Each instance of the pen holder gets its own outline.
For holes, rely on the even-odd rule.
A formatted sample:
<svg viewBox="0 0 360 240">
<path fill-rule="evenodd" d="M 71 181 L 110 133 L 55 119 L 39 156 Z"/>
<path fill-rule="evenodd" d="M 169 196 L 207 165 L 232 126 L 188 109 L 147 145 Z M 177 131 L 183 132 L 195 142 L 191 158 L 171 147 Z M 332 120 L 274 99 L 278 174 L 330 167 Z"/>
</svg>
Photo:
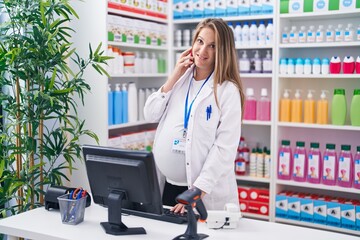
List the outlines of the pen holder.
<svg viewBox="0 0 360 240">
<path fill-rule="evenodd" d="M 60 196 L 57 198 L 59 203 L 60 211 L 61 215 L 62 223 L 66 224 L 75 225 L 83 221 L 84 218 L 85 208 L 87 196 L 77 199 L 73 199 L 69 198 L 70 194 L 67 194 Z"/>
</svg>

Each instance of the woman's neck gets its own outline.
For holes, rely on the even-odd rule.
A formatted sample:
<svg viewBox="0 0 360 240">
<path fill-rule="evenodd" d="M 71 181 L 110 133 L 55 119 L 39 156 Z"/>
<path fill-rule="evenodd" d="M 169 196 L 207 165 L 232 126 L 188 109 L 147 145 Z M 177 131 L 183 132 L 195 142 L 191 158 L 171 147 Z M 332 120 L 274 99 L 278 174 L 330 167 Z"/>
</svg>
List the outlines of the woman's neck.
<svg viewBox="0 0 360 240">
<path fill-rule="evenodd" d="M 202 69 L 198 69 L 200 68 L 195 67 L 194 72 L 194 79 L 197 81 L 206 79 L 212 72 L 212 70 Z"/>
</svg>

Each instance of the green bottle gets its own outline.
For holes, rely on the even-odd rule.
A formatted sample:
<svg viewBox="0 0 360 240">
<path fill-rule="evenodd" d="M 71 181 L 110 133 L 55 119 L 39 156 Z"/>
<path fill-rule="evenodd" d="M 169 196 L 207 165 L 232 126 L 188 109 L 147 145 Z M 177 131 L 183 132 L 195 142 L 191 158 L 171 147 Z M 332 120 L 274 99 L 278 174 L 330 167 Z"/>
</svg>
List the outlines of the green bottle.
<svg viewBox="0 0 360 240">
<path fill-rule="evenodd" d="M 332 124 L 335 125 L 344 125 L 345 123 L 346 118 L 347 108 L 345 93 L 345 89 L 334 89 L 334 96 L 333 96 L 331 109 L 332 111 L 331 116 L 332 114 Z"/>
<path fill-rule="evenodd" d="M 350 115 L 351 125 L 354 126 L 360 126 L 360 89 L 354 89 L 354 92 L 353 97 L 351 103 L 350 111 Z"/>
</svg>

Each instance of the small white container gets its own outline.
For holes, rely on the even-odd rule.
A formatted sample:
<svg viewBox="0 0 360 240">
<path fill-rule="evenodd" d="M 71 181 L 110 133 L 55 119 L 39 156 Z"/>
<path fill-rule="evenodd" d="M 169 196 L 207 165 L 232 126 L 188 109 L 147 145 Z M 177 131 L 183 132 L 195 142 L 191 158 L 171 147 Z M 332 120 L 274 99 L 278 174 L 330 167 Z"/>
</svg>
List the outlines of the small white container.
<svg viewBox="0 0 360 240">
<path fill-rule="evenodd" d="M 135 72 L 135 65 L 133 64 L 124 64 L 124 70 L 125 74 L 134 74 Z"/>
<path fill-rule="evenodd" d="M 124 58 L 124 64 L 134 64 L 135 62 L 135 53 L 133 52 L 123 52 L 122 54 Z"/>
</svg>

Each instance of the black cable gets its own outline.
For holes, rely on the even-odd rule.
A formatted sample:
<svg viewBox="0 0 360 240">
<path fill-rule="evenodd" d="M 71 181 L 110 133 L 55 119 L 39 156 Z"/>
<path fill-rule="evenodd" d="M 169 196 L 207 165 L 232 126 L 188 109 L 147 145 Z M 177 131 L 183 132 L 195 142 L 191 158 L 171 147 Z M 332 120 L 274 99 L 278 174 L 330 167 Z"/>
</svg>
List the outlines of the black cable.
<svg viewBox="0 0 360 240">
<path fill-rule="evenodd" d="M 229 217 L 226 217 L 225 220 L 225 222 L 221 227 L 217 228 L 212 228 L 215 230 L 223 229 L 224 226 L 229 224 Z"/>
</svg>

